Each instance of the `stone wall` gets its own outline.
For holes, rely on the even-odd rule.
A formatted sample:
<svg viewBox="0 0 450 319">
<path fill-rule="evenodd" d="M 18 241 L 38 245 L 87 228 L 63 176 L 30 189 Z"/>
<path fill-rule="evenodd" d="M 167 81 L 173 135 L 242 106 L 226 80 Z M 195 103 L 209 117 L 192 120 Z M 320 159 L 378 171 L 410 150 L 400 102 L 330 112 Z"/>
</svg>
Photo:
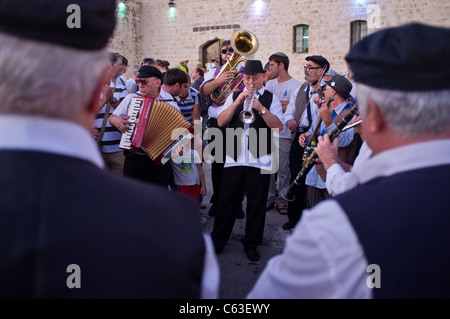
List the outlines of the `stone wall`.
<svg viewBox="0 0 450 319">
<path fill-rule="evenodd" d="M 399 25 L 415 21 L 436 25 L 450 27 L 450 2 L 438 0 L 317 0 L 313 1 L 295 0 L 189 0 L 173 0 L 175 7 L 169 7 L 168 0 L 127 0 L 128 13 L 126 18 L 119 21 L 118 26 L 109 46 L 111 50 L 125 55 L 129 60 L 131 65 L 139 63 L 142 58 L 149 57 L 169 60 L 171 68 L 177 66 L 181 58 L 190 60 L 188 66 L 191 70 L 202 57 L 202 47 L 214 39 L 230 39 L 237 26 L 255 33 L 259 41 L 259 48 L 254 57 L 265 63 L 270 55 L 280 50 L 290 57 L 290 74 L 301 82 L 304 82 L 303 67 L 306 55 L 321 54 L 329 60 L 333 69 L 340 73 L 347 72 L 344 58 L 350 47 L 350 22 L 356 20 L 367 20 L 369 25 L 368 33 L 387 27 Z M 298 24 L 309 24 L 309 52 L 305 54 L 293 54 L 293 26 Z M 376 5 L 376 10 L 367 11 L 369 5 Z"/>
</svg>

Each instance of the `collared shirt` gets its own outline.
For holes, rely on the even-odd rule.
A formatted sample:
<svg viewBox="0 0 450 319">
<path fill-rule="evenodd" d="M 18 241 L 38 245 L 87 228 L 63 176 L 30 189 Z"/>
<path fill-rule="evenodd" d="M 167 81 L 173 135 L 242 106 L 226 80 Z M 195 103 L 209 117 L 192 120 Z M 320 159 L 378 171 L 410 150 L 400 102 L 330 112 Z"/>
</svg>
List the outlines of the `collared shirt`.
<svg viewBox="0 0 450 319">
<path fill-rule="evenodd" d="M 315 164 L 306 177 L 305 184 L 311 186 L 316 187 L 321 189 L 325 189 L 326 187 L 325 183 L 317 172 Z M 355 132 L 353 128 L 342 132 L 338 135 L 340 136 L 338 143 L 338 147 L 344 147 L 350 144 L 353 139 Z M 328 133 L 332 132 L 336 127 L 336 125 L 333 120 L 332 123 L 328 128 L 325 128 L 325 123 L 324 125 L 323 120 L 320 126 L 319 133 L 324 130 Z M 333 110 L 338 114 L 345 108 L 348 102 L 344 100 L 344 102 Z M 307 133 L 312 134 L 314 131 L 320 118 L 320 116 L 314 120 L 312 125 Z M 310 141 L 311 135 L 308 139 L 308 143 Z"/>
<path fill-rule="evenodd" d="M 272 171 L 272 157 L 278 155 L 278 145 L 271 153 L 255 159 L 249 150 L 248 142 L 249 143 L 249 132 L 250 127 L 249 124 L 244 124 L 244 131 L 241 137 L 241 152 L 236 162 L 232 157 L 226 155 L 225 167 L 244 166 L 248 166 L 262 169 Z M 270 112 L 282 121 L 283 116 L 281 103 L 277 97 L 273 95 L 272 103 L 270 106 Z M 217 108 L 218 110 L 218 115 L 231 106 L 234 103 L 233 94 L 230 94 L 223 106 Z M 255 99 L 264 94 L 266 88 L 262 87 L 256 94 Z M 272 131 L 276 139 L 278 138 L 278 133 Z M 268 129 L 267 134 L 271 133 Z M 254 109 L 253 112 L 257 112 Z"/>
<path fill-rule="evenodd" d="M 326 176 L 326 187 L 329 194 L 333 196 L 336 196 L 357 186 L 358 182 L 354 174 L 353 175 L 353 170 L 361 165 L 365 161 L 371 157 L 372 151 L 365 141 L 360 148 L 359 153 L 355 160 L 353 165 L 349 172 L 345 172 L 343 168 L 339 164 L 335 163 L 328 168 Z"/>
<path fill-rule="evenodd" d="M 4 138 L 0 139 L 0 150 L 20 150 L 39 151 L 78 158 L 88 161 L 101 168 L 104 168 L 104 162 L 97 145 L 88 131 L 80 125 L 70 121 L 45 117 L 17 115 L 0 115 L 0 133 L 3 136 L 9 136 L 12 138 Z"/>
<path fill-rule="evenodd" d="M 284 114 L 284 126 L 287 121 L 292 120 L 298 121 L 295 115 L 296 106 L 295 104 L 299 93 L 301 88 L 301 85 L 295 92 L 291 98 Z M 319 113 L 318 112 L 318 106 L 314 103 L 314 99 L 317 94 L 312 91 L 310 85 L 304 88 L 304 92 L 308 92 L 309 88 L 309 94 L 308 99 L 311 98 L 309 103 L 311 108 L 311 119 L 313 120 L 317 118 Z M 311 123 L 309 122 L 308 117 L 307 106 L 303 112 L 298 123 L 298 127 L 309 127 Z M 302 105 L 298 105 L 297 108 L 303 109 L 307 101 L 304 101 Z"/>
<path fill-rule="evenodd" d="M 371 273 L 367 272 L 368 262 L 354 230 L 346 214 L 334 199 L 329 199 L 321 202 L 312 208 L 303 211 L 302 219 L 288 238 L 283 254 L 271 258 L 247 298 L 265 299 L 276 298 L 286 299 L 291 298 L 309 298 L 358 299 L 373 298 L 373 288 L 368 288 L 366 282 Z M 450 139 L 446 139 L 408 145 L 385 151 L 372 157 L 353 170 L 356 180 L 361 184 L 382 176 L 390 176 L 394 174 L 427 167 L 450 164 Z"/>
</svg>

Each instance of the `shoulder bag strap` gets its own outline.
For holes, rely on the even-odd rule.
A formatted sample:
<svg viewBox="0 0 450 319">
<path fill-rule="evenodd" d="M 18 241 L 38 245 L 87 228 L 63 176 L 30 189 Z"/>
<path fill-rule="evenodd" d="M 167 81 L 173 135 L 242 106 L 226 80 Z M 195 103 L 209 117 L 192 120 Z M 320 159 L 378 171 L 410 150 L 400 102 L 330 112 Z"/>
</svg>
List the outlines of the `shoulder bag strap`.
<svg viewBox="0 0 450 319">
<path fill-rule="evenodd" d="M 97 141 L 98 145 L 100 145 L 103 137 L 106 126 L 106 125 L 109 115 L 111 107 L 111 105 L 108 101 L 106 108 L 103 120 L 102 125 Z"/>
</svg>

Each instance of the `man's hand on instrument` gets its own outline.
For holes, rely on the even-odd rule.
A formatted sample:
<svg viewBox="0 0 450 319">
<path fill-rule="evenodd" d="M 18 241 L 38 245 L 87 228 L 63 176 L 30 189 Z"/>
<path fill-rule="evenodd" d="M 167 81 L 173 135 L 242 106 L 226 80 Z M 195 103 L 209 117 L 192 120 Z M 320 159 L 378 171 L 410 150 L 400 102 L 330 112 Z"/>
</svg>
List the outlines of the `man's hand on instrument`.
<svg viewBox="0 0 450 319">
<path fill-rule="evenodd" d="M 305 147 L 306 139 L 310 136 L 312 135 L 309 133 L 304 133 L 299 136 L 299 142 L 300 146 Z"/>
<path fill-rule="evenodd" d="M 354 131 L 360 135 L 362 135 L 362 125 L 360 124 L 353 127 Z M 355 116 L 354 116 L 352 120 L 347 124 L 350 125 L 360 120 L 361 120 L 361 116 L 359 115 Z"/>
<path fill-rule="evenodd" d="M 263 111 L 261 110 L 265 107 L 259 102 L 259 100 L 255 98 L 253 101 L 252 108 L 253 109 L 257 111 L 258 112 Z"/>
<path fill-rule="evenodd" d="M 230 71 L 225 71 L 217 78 L 221 84 L 228 83 L 233 77 L 233 73 Z"/>
<path fill-rule="evenodd" d="M 322 104 L 323 104 L 326 102 L 318 96 L 315 96 L 313 100 L 313 102 L 319 107 L 317 108 L 321 108 Z"/>
<path fill-rule="evenodd" d="M 286 123 L 287 126 L 291 131 L 296 132 L 297 130 L 297 122 L 294 120 L 288 120 Z"/>
<path fill-rule="evenodd" d="M 326 127 L 328 127 L 332 124 L 332 120 L 331 118 L 333 110 L 332 110 L 324 105 L 323 106 L 319 108 L 319 114 Z"/>
<path fill-rule="evenodd" d="M 129 122 L 128 123 L 129 116 L 125 116 L 125 117 L 120 116 L 110 115 L 109 120 L 110 124 L 116 127 L 119 131 L 123 133 L 127 132 L 128 128 Z"/>
<path fill-rule="evenodd" d="M 327 169 L 334 164 L 338 162 L 338 144 L 339 136 L 337 136 L 331 144 L 330 139 L 328 133 L 318 137 L 318 143 L 314 150 L 317 154 L 323 164 L 325 169 Z"/>
</svg>

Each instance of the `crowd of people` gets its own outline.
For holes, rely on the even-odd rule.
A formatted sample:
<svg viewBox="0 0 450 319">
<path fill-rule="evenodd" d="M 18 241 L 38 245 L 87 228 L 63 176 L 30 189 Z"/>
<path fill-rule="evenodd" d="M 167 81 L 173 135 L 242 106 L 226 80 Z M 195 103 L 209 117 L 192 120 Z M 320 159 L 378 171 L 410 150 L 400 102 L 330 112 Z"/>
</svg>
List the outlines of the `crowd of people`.
<svg viewBox="0 0 450 319">
<path fill-rule="evenodd" d="M 166 60 L 145 58 L 127 74 L 128 60 L 120 53 L 108 53 L 105 67 L 105 47 L 115 27 L 115 0 L 100 0 L 104 6 L 85 6 L 87 28 L 73 34 L 69 28 L 60 35 L 61 4 L 56 4 L 39 21 L 39 27 L 21 24 L 20 20 L 32 21 L 43 1 L 25 1 L 28 10 L 18 12 L 4 6 L 0 10 L 5 19 L 0 22 L 0 74 L 9 81 L 0 83 L 0 131 L 13 138 L 0 141 L 0 162 L 5 171 L 0 177 L 2 209 L 0 275 L 0 297 L 9 298 L 218 298 L 220 272 L 216 256 L 226 248 L 236 219 L 245 219 L 244 253 L 250 261 L 259 261 L 267 210 L 275 208 L 287 219 L 281 227 L 292 231 L 281 254 L 271 258 L 247 298 L 449 298 L 450 278 L 445 270 L 450 266 L 449 199 L 444 188 L 450 176 L 450 94 L 449 67 L 434 61 L 444 61 L 450 54 L 450 30 L 417 23 L 375 31 L 352 47 L 345 58 L 349 72 L 339 75 L 321 54 L 308 55 L 304 61 L 291 61 L 284 52 L 275 52 L 265 60 L 248 60 L 235 71 L 226 67 L 234 51 L 230 39 L 220 42 L 221 66 L 213 59 L 208 70 L 198 66 L 190 73 L 185 59 L 172 69 Z M 199 130 L 188 143 L 173 149 L 170 161 L 166 165 L 151 158 L 142 148 L 121 149 L 122 136 L 129 131 L 131 103 L 148 98 L 163 102 Z M 200 204 L 206 195 L 205 159 L 211 162 L 211 193 L 209 215 L 215 218 L 211 235 L 204 232 L 199 221 Z M 304 79 L 294 79 L 289 73 L 289 64 L 304 62 Z M 20 65 L 27 72 L 13 70 L 9 65 Z M 290 185 L 293 193 L 285 196 Z"/>
</svg>

